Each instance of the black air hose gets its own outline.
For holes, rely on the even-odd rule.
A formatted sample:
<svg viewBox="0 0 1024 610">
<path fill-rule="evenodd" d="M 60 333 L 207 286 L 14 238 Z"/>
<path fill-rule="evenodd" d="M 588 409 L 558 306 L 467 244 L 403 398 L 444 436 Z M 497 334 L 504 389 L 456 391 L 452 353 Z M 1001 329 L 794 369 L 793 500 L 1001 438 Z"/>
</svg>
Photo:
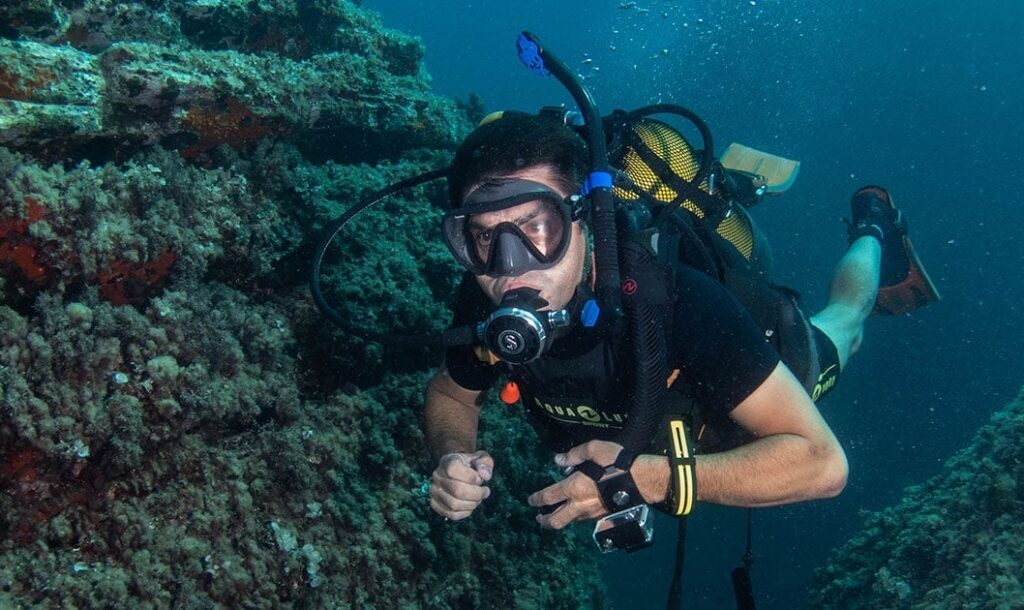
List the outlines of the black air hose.
<svg viewBox="0 0 1024 610">
<path fill-rule="evenodd" d="M 446 167 L 423 173 L 396 183 L 374 193 L 346 211 L 341 217 L 329 225 L 316 249 L 310 268 L 309 282 L 311 293 L 315 303 L 325 317 L 345 331 L 368 340 L 390 345 L 420 348 L 436 347 L 442 344 L 441 339 L 434 335 L 399 335 L 379 332 L 360 326 L 356 323 L 343 317 L 327 302 L 322 293 L 320 282 L 321 266 L 327 249 L 343 228 L 359 214 L 388 197 L 405 189 L 411 188 L 447 176 L 450 169 Z"/>
<path fill-rule="evenodd" d="M 543 61 L 540 67 L 540 73 L 546 70 L 563 85 L 576 103 L 583 116 L 591 174 L 588 180 L 604 175 L 608 185 L 591 185 L 588 194 L 590 201 L 590 223 L 593 231 L 596 265 L 598 270 L 596 291 L 605 315 L 616 319 L 621 316 L 620 275 L 615 217 L 615 202 L 613 197 L 603 122 L 597 106 L 591 93 L 565 64 L 551 52 L 544 48 L 537 36 L 525 31 L 520 34 L 519 44 L 528 47 L 519 49 L 521 59 L 532 69 L 537 68 L 524 59 L 524 50 L 536 52 Z"/>
<path fill-rule="evenodd" d="M 661 407 L 667 390 L 666 385 L 668 376 L 667 349 L 664 325 L 661 319 L 661 306 L 642 297 L 653 289 L 641 284 L 636 295 L 626 301 L 627 318 L 629 322 L 629 337 L 633 345 L 635 377 L 633 385 L 632 404 L 627 422 L 615 441 L 624 446 L 626 450 L 639 454 L 646 450 L 651 441 L 655 437 L 663 415 Z M 651 252 L 638 243 L 623 240 L 625 277 L 629 278 L 631 270 L 645 268 L 655 262 Z"/>
</svg>

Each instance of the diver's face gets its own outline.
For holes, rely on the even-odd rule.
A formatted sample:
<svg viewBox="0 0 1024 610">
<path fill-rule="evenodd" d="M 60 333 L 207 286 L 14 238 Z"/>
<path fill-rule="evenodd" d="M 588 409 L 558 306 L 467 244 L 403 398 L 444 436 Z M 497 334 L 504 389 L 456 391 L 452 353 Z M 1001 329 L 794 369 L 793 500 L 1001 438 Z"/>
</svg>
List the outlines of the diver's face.
<svg viewBox="0 0 1024 610">
<path fill-rule="evenodd" d="M 526 287 L 540 291 L 540 297 L 548 301 L 550 309 L 562 309 L 569 303 L 581 278 L 586 249 L 580 220 L 571 224 L 569 242 L 564 256 L 554 265 L 546 269 L 528 271 L 520 275 L 495 277 L 484 275 L 475 276 L 481 288 L 495 304 L 499 304 L 505 293 L 511 290 Z M 545 212 L 542 203 L 533 202 L 525 206 L 518 206 L 504 210 L 477 214 L 472 217 L 472 226 L 485 230 L 506 222 L 520 226 L 543 254 L 546 228 L 544 221 Z M 544 184 L 565 197 L 570 194 L 562 191 L 552 169 L 545 165 L 521 170 L 506 177 L 530 180 Z M 553 243 L 555 238 L 547 240 Z"/>
</svg>

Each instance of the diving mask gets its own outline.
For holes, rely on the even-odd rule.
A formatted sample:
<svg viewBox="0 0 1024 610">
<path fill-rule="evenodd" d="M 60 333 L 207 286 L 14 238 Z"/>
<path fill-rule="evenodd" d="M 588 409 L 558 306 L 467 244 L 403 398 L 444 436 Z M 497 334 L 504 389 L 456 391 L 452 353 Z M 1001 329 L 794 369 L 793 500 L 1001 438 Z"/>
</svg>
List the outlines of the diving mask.
<svg viewBox="0 0 1024 610">
<path fill-rule="evenodd" d="M 564 198 L 548 186 L 538 182 L 522 179 L 512 179 L 486 183 L 470 193 L 465 199 L 462 206 L 447 213 L 441 223 L 445 243 L 459 262 L 474 275 L 487 275 L 493 277 L 521 275 L 529 271 L 547 269 L 558 263 L 568 248 L 573 222 L 581 216 L 581 206 L 576 197 Z"/>
</svg>

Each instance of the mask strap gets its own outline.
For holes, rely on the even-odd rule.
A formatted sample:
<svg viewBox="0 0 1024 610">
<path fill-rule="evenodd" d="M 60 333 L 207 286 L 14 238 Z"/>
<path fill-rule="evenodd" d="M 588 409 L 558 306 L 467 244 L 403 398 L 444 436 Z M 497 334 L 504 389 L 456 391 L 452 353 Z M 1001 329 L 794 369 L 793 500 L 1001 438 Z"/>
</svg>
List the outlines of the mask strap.
<svg viewBox="0 0 1024 610">
<path fill-rule="evenodd" d="M 591 255 L 593 251 L 593 238 L 586 223 L 584 221 L 581 225 L 585 246 L 584 261 L 582 271 L 582 277 L 580 281 L 580 285 L 587 285 L 592 269 Z"/>
</svg>

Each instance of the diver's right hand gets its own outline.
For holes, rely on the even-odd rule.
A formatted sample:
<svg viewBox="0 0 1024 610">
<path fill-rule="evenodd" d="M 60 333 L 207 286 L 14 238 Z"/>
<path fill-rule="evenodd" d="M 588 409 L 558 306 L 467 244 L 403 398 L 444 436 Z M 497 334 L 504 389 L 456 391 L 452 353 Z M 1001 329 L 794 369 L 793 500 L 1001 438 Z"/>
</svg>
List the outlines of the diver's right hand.
<svg viewBox="0 0 1024 610">
<path fill-rule="evenodd" d="M 433 510 L 447 519 L 460 520 L 469 516 L 483 500 L 490 496 L 490 489 L 485 484 L 492 478 L 494 459 L 486 451 L 478 451 L 474 453 L 450 453 L 443 456 L 433 474 L 430 489 L 430 503 Z"/>
</svg>

